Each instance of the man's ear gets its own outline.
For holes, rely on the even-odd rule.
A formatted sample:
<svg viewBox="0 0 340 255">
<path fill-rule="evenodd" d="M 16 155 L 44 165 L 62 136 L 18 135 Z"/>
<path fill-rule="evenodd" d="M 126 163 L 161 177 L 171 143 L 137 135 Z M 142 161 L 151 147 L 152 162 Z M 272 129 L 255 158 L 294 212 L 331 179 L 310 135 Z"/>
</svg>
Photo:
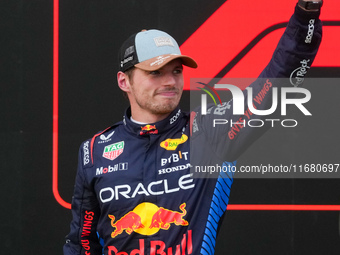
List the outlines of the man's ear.
<svg viewBox="0 0 340 255">
<path fill-rule="evenodd" d="M 127 75 L 124 73 L 120 71 L 117 74 L 117 79 L 118 85 L 122 91 L 126 92 L 130 92 L 130 83 Z"/>
</svg>

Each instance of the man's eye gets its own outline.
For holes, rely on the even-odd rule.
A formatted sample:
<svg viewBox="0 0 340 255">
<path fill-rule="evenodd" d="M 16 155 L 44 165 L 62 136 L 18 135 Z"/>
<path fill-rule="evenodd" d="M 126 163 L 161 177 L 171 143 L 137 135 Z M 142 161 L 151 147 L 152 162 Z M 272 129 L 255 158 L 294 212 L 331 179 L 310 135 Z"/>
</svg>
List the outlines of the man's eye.
<svg viewBox="0 0 340 255">
<path fill-rule="evenodd" d="M 176 74 L 180 74 L 184 71 L 181 69 L 177 69 L 173 71 L 175 72 L 174 73 Z"/>
<path fill-rule="evenodd" d="M 160 72 L 156 70 L 157 71 L 151 71 L 150 74 L 152 75 L 156 75 L 160 74 Z"/>
</svg>

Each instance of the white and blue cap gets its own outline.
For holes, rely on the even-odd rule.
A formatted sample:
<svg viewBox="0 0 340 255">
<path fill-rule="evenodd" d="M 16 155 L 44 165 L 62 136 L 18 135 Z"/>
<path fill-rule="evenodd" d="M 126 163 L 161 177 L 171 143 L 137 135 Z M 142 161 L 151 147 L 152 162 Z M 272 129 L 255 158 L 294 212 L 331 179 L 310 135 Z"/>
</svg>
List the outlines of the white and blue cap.
<svg viewBox="0 0 340 255">
<path fill-rule="evenodd" d="M 197 68 L 197 63 L 191 58 L 182 54 L 177 43 L 173 37 L 163 31 L 152 29 L 154 30 L 143 30 L 129 37 L 123 44 L 119 52 L 119 70 L 123 72 L 135 66 L 136 67 L 146 71 L 153 71 L 161 68 L 174 59 L 181 59 L 183 64 L 193 68 Z"/>
</svg>

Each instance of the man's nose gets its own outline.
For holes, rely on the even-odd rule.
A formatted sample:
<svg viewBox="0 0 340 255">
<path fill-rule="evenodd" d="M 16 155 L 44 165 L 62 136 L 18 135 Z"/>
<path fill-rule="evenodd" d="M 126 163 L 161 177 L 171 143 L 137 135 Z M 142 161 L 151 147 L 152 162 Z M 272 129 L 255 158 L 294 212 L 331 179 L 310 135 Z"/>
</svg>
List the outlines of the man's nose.
<svg viewBox="0 0 340 255">
<path fill-rule="evenodd" d="M 169 74 L 165 74 L 163 77 L 162 81 L 162 85 L 169 86 L 174 86 L 176 84 L 176 80 L 173 74 L 172 73 L 168 73 Z"/>
</svg>

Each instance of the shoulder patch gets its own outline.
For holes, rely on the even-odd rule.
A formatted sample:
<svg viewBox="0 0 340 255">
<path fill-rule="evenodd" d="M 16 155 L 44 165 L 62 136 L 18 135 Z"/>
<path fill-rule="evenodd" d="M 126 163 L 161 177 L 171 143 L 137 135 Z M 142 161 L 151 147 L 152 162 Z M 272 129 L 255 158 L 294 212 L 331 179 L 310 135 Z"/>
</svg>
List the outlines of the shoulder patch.
<svg viewBox="0 0 340 255">
<path fill-rule="evenodd" d="M 93 164 L 93 151 L 95 142 L 97 137 L 100 137 L 96 140 L 98 140 L 98 144 L 103 143 L 105 143 L 111 141 L 113 136 L 115 132 L 114 128 L 121 124 L 123 122 L 118 122 L 118 123 L 110 127 L 109 127 L 102 131 L 98 133 L 93 136 L 90 143 L 89 154 L 91 164 Z M 85 167 L 85 164 L 84 165 Z"/>
</svg>

